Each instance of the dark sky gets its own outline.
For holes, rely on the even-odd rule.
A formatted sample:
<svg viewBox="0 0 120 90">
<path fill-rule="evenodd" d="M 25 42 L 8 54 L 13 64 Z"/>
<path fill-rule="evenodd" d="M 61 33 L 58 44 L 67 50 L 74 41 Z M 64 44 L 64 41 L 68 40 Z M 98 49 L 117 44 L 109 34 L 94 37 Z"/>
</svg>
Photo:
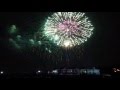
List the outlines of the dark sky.
<svg viewBox="0 0 120 90">
<path fill-rule="evenodd" d="M 75 51 L 76 49 L 71 50 L 74 51 L 78 53 L 75 55 L 71 55 L 70 59 L 71 61 L 69 62 L 71 66 L 69 67 L 92 67 L 96 66 L 97 67 L 106 67 L 119 66 L 120 64 L 120 59 L 119 55 L 120 45 L 119 35 L 120 31 L 120 13 L 118 12 L 86 12 L 86 15 L 89 17 L 93 24 L 95 28 L 94 33 L 90 39 L 84 45 L 84 54 L 80 60 L 79 55 L 81 55 L 79 51 Z M 46 17 L 50 15 L 50 13 L 45 13 L 39 12 L 35 13 L 24 13 L 21 12 L 17 13 L 2 13 L 1 11 L 0 16 L 0 61 L 0 68 L 9 72 L 10 71 L 28 71 L 37 70 L 38 68 L 42 69 L 59 67 L 61 66 L 65 66 L 66 64 L 66 62 L 64 61 L 60 62 L 57 67 L 55 63 L 57 61 L 54 57 L 54 61 L 46 60 L 45 57 L 48 57 L 48 54 L 44 54 L 43 56 L 43 52 L 40 52 L 42 56 L 38 57 L 39 56 L 35 57 L 34 55 L 27 56 L 25 57 L 24 53 L 22 54 L 16 54 L 16 51 L 10 51 L 8 47 L 7 46 L 7 37 L 8 39 L 7 32 L 7 27 L 12 24 L 15 24 L 24 31 L 20 31 L 23 32 L 32 28 L 35 30 L 39 28 L 39 26 L 43 24 Z"/>
</svg>

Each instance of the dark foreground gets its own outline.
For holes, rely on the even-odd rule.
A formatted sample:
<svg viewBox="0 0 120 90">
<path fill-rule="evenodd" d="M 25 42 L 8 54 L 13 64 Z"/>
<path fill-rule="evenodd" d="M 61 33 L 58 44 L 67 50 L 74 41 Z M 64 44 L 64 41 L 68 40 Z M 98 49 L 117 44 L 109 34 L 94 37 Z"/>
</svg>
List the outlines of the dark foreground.
<svg viewBox="0 0 120 90">
<path fill-rule="evenodd" d="M 24 75 L 26 74 L 22 75 L 23 74 L 19 75 L 21 74 L 17 75 L 1 75 L 0 78 L 2 80 L 15 80 L 19 79 L 17 80 L 22 79 L 28 80 L 26 79 L 40 80 L 120 80 L 120 75 L 115 75 L 111 76 L 107 75 L 98 75 L 100 76 L 92 75 L 36 75 L 28 74 Z"/>
</svg>

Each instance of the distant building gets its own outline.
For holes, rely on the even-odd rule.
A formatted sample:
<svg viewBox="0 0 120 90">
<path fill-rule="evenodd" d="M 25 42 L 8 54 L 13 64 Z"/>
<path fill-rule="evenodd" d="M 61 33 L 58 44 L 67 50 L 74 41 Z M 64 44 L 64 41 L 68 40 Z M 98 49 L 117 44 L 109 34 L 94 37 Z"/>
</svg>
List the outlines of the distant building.
<svg viewBox="0 0 120 90">
<path fill-rule="evenodd" d="M 93 68 L 91 69 L 63 69 L 59 70 L 59 74 L 64 75 L 84 75 L 82 74 L 91 75 L 100 75 L 100 69 Z"/>
</svg>

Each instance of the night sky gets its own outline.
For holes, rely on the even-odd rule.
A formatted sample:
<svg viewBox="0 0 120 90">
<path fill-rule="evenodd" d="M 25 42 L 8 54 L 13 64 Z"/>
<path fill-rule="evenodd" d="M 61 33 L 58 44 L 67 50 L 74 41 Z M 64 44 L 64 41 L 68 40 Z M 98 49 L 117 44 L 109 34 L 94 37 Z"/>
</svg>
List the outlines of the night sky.
<svg viewBox="0 0 120 90">
<path fill-rule="evenodd" d="M 66 52 L 62 49 L 63 53 L 61 54 L 57 53 L 58 57 L 54 57 L 54 53 L 50 59 L 48 53 L 43 51 L 39 51 L 39 56 L 34 53 L 30 52 L 30 49 L 26 49 L 25 51 L 21 53 L 17 52 L 17 50 L 12 50 L 9 46 L 8 40 L 9 36 L 7 32 L 8 27 L 13 24 L 14 24 L 20 29 L 22 33 L 27 32 L 31 34 L 35 32 L 43 25 L 45 20 L 52 13 L 48 12 L 23 12 L 25 13 L 20 12 L 8 13 L 9 12 L 3 13 L 1 11 L 0 16 L 0 68 L 1 70 L 5 70 L 7 72 L 29 72 L 34 71 L 38 69 L 42 69 L 46 70 L 48 69 L 59 68 L 68 67 L 68 62 L 66 62 L 64 57 Z M 86 14 L 92 22 L 95 28 L 94 33 L 90 39 L 86 42 L 84 43 L 83 47 L 84 49 L 82 53 L 81 52 L 78 48 L 79 48 L 79 46 L 74 49 L 67 51 L 68 52 L 70 56 L 69 67 L 71 68 L 90 67 L 110 67 L 119 66 L 120 64 L 120 56 L 119 58 L 120 44 L 119 36 L 120 30 L 120 13 L 118 12 L 86 12 Z M 59 55 L 63 55 L 62 57 L 62 61 L 59 61 L 60 57 Z"/>
</svg>

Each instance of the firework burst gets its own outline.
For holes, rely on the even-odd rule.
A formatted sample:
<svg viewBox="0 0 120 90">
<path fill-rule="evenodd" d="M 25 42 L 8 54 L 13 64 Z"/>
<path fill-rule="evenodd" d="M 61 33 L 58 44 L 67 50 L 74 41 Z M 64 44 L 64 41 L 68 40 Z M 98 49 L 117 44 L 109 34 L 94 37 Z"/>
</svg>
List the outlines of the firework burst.
<svg viewBox="0 0 120 90">
<path fill-rule="evenodd" d="M 54 13 L 51 17 L 48 17 L 44 26 L 44 28 L 43 35 L 45 36 L 51 41 L 57 45 L 63 47 L 73 47 L 77 45 L 80 45 L 86 41 L 87 41 L 88 37 L 89 39 L 93 33 L 93 29 L 94 29 L 93 25 L 90 23 L 92 22 L 87 19 L 89 18 L 85 16 L 85 13 L 77 12 L 56 12 L 58 13 Z"/>
</svg>

